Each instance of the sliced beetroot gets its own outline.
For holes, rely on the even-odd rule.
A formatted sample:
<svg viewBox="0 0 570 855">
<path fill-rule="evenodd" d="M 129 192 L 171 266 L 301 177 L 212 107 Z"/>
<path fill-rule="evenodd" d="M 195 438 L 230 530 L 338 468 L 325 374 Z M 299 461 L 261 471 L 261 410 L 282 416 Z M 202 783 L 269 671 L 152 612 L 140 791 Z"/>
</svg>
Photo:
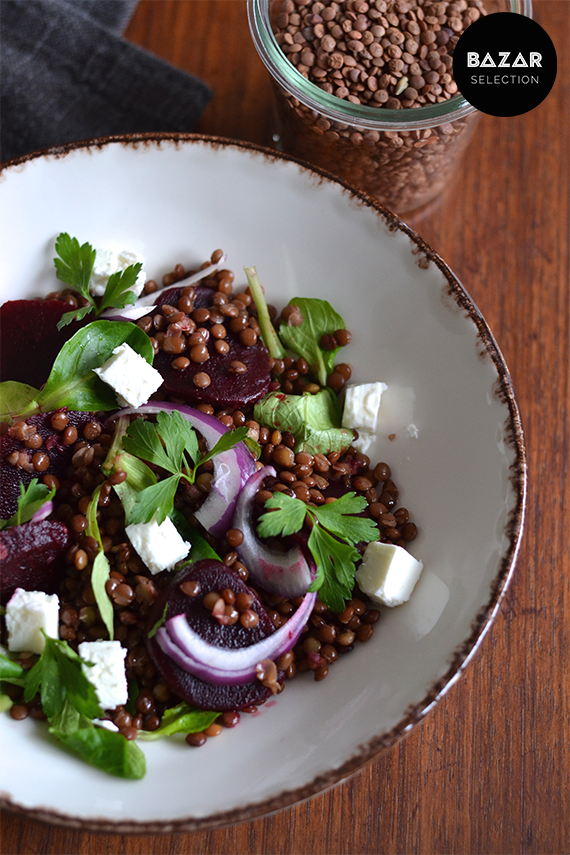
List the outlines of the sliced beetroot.
<svg viewBox="0 0 570 855">
<path fill-rule="evenodd" d="M 156 299 L 154 304 L 158 307 L 165 305 L 177 306 L 178 302 L 183 295 L 183 287 L 172 286 L 160 292 Z M 213 303 L 214 290 L 205 286 L 195 286 L 194 291 L 193 304 L 195 308 L 210 308 Z"/>
<path fill-rule="evenodd" d="M 185 614 L 191 628 L 205 640 L 214 645 L 230 649 L 242 648 L 258 642 L 274 632 L 274 627 L 264 606 L 239 575 L 221 562 L 206 559 L 197 562 L 178 573 L 153 604 L 148 622 L 149 631 L 163 616 L 166 605 L 165 621 L 179 614 Z M 174 693 L 187 702 L 200 708 L 218 711 L 235 710 L 265 701 L 272 692 L 257 680 L 236 686 L 223 686 L 206 683 L 180 668 L 169 656 L 162 651 L 155 636 L 146 639 L 149 652 L 165 681 Z M 245 629 L 239 621 L 233 625 L 222 625 L 203 604 L 203 597 L 211 591 L 220 592 L 227 588 L 237 594 L 241 592 L 253 595 L 252 609 L 259 615 L 259 623 L 251 629 Z M 200 593 L 192 598 L 181 590 L 181 584 L 194 581 L 200 584 Z"/>
<path fill-rule="evenodd" d="M 160 350 L 154 358 L 153 366 L 160 372 L 164 379 L 162 390 L 177 399 L 194 406 L 198 404 L 209 404 L 216 407 L 242 408 L 258 401 L 268 392 L 271 379 L 269 352 L 260 340 L 250 347 L 243 345 L 238 335 L 228 330 L 225 341 L 231 346 L 227 354 L 220 354 L 215 350 L 213 338 L 207 344 L 209 359 L 201 364 L 192 362 L 184 369 L 173 368 L 172 363 L 181 354 L 170 354 Z M 211 308 L 214 292 L 206 286 L 198 286 L 194 292 L 194 308 Z M 176 306 L 184 289 L 173 287 L 160 294 L 156 301 L 158 307 L 166 304 Z M 209 386 L 195 386 L 194 378 L 198 373 L 206 373 L 210 379 Z M 235 373 L 232 366 L 233 362 L 240 362 L 247 368 L 244 373 Z"/>
<path fill-rule="evenodd" d="M 26 420 L 26 424 L 34 426 L 44 441 L 39 449 L 27 449 L 24 442 L 9 434 L 0 437 L 0 480 L 2 487 L 0 494 L 0 519 L 7 519 L 16 513 L 21 484 L 26 486 L 36 477 L 40 482 L 45 474 L 53 474 L 61 481 L 65 476 L 73 455 L 73 444 L 67 446 L 63 440 L 63 432 L 54 430 L 51 424 L 52 412 L 33 416 Z M 82 439 L 82 431 L 86 424 L 95 421 L 103 424 L 96 413 L 65 411 L 68 419 L 68 425 L 77 429 L 78 439 Z M 36 451 L 47 453 L 50 459 L 49 466 L 40 472 L 34 469 L 31 460 Z M 26 467 L 14 466 L 7 460 L 14 451 L 25 455 L 28 461 Z"/>
<path fill-rule="evenodd" d="M 64 344 L 75 334 L 82 324 L 74 322 L 57 331 L 57 324 L 63 315 L 72 309 L 65 301 L 54 300 L 19 300 L 6 302 L 0 308 L 0 378 L 2 382 L 10 380 L 24 383 L 38 388 L 46 382 L 56 357 Z"/>
<path fill-rule="evenodd" d="M 44 520 L 39 522 L 32 521 L 21 525 L 8 528 L 0 533 L 0 601 L 3 605 L 10 599 L 16 588 L 54 593 L 64 568 L 64 556 L 70 541 L 69 531 L 63 522 Z"/>
<path fill-rule="evenodd" d="M 201 364 L 191 362 L 187 368 L 179 369 L 172 368 L 172 361 L 177 357 L 160 350 L 155 357 L 153 365 L 163 376 L 164 382 L 162 389 L 174 398 L 194 406 L 198 404 L 209 404 L 217 408 L 222 407 L 241 409 L 258 401 L 268 392 L 271 380 L 269 354 L 264 345 L 259 342 L 249 347 L 244 346 L 236 335 L 230 332 L 225 340 L 230 346 L 228 353 L 223 355 L 216 352 L 212 341 L 208 342 L 209 361 Z M 203 387 L 195 386 L 193 378 L 199 373 L 206 373 L 210 379 L 210 385 Z M 235 373 L 231 366 L 234 361 L 243 363 L 247 370 L 243 373 Z"/>
</svg>

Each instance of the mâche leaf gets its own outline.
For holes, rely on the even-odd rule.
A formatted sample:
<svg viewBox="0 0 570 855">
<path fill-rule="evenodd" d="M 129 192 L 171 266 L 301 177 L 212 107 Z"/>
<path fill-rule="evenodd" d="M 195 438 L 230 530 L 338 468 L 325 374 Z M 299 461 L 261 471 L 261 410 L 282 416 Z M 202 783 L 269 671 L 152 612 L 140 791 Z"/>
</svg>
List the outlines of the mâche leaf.
<svg viewBox="0 0 570 855">
<path fill-rule="evenodd" d="M 326 385 L 327 375 L 331 373 L 338 347 L 331 351 L 325 351 L 321 346 L 320 342 L 323 335 L 332 335 L 337 331 L 345 328 L 344 320 L 332 307 L 327 301 L 314 298 L 294 298 L 289 302 L 289 306 L 296 306 L 301 316 L 301 322 L 296 324 L 282 322 L 279 327 L 279 335 L 285 346 L 297 356 L 306 360 L 313 374 L 322 386 Z"/>
<path fill-rule="evenodd" d="M 91 584 L 96 602 L 104 624 L 107 629 L 110 641 L 114 639 L 113 612 L 113 607 L 106 590 L 106 584 L 110 576 L 110 565 L 104 553 L 101 550 L 94 558 L 91 576 Z"/>
<path fill-rule="evenodd" d="M 101 484 L 94 491 L 86 513 L 87 524 L 86 531 L 87 535 L 93 537 L 97 542 L 99 550 L 93 562 L 91 577 L 91 584 L 96 603 L 105 626 L 108 632 L 110 641 L 114 639 L 114 616 L 112 602 L 106 590 L 106 584 L 110 575 L 110 565 L 104 553 L 102 540 L 97 520 L 97 511 L 99 499 L 103 485 Z"/>
<path fill-rule="evenodd" d="M 27 418 L 41 411 L 48 412 L 65 407 L 77 411 L 104 411 L 117 409 L 117 400 L 114 390 L 97 376 L 92 369 L 102 366 L 112 355 L 113 350 L 125 342 L 151 365 L 153 360 L 153 349 L 148 336 L 135 324 L 128 322 L 99 320 L 85 326 L 64 344 L 55 361 L 47 381 L 41 391 L 26 387 L 30 392 L 20 389 L 21 399 L 14 398 L 18 391 L 14 386 L 20 387 L 25 384 L 12 384 L 8 391 L 11 403 L 20 417 Z"/>
<path fill-rule="evenodd" d="M 138 736 L 146 741 L 152 741 L 179 733 L 194 733 L 203 731 L 213 723 L 220 713 L 190 707 L 187 703 L 183 702 L 165 711 L 160 725 L 155 731 L 140 731 Z"/>
<path fill-rule="evenodd" d="M 100 320 L 89 324 L 80 330 L 64 344 L 55 361 L 46 384 L 37 397 L 37 402 L 45 412 L 65 407 L 71 410 L 81 410 L 92 411 L 117 409 L 117 400 L 114 390 L 106 384 L 94 373 L 93 369 L 101 366 L 112 356 L 113 350 L 125 342 L 151 365 L 153 360 L 153 352 L 149 337 L 135 324 L 129 322 Z"/>
<path fill-rule="evenodd" d="M 270 537 L 290 535 L 301 530 L 308 519 L 312 525 L 307 545 L 316 563 L 317 573 L 310 587 L 309 591 L 318 591 L 320 599 L 335 612 L 343 611 L 345 600 L 350 598 L 354 583 L 356 562 L 361 558 L 355 544 L 379 540 L 378 526 L 368 517 L 355 516 L 363 511 L 367 504 L 366 500 L 353 493 L 347 493 L 334 501 L 320 506 L 310 506 L 301 500 L 282 493 L 275 493 L 265 504 L 266 512 L 260 516 L 257 529 L 260 537 Z"/>
<path fill-rule="evenodd" d="M 0 421 L 7 422 L 11 422 L 15 416 L 28 411 L 37 411 L 38 407 L 36 398 L 39 394 L 39 390 L 29 385 L 15 381 L 5 381 L 0 384 Z"/>
</svg>

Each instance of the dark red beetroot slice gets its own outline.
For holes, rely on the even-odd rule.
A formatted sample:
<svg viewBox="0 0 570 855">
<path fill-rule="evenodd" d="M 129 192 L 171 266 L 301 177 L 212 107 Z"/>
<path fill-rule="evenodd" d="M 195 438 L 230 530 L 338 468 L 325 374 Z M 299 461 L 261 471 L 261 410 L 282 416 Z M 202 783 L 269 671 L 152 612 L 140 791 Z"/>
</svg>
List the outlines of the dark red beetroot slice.
<svg viewBox="0 0 570 855">
<path fill-rule="evenodd" d="M 82 324 L 75 322 L 58 331 L 57 324 L 63 314 L 71 310 L 70 306 L 62 300 L 18 300 L 5 302 L 0 308 L 0 378 L 2 382 L 9 380 L 25 383 L 38 388 L 46 382 L 55 359 L 63 345 L 76 333 Z"/>
<path fill-rule="evenodd" d="M 8 456 L 15 451 L 25 453 L 30 463 L 36 450 L 26 448 L 24 442 L 8 434 L 0 438 L 0 482 L 2 486 L 0 493 L 0 519 L 8 519 L 16 512 L 21 483 L 27 486 L 35 477 L 41 482 L 44 475 L 52 474 L 63 480 L 73 455 L 73 445 L 64 445 L 63 434 L 54 430 L 51 425 L 52 413 L 34 415 L 25 421 L 28 425 L 33 425 L 44 440 L 43 444 L 37 451 L 47 453 L 50 459 L 49 467 L 41 472 L 19 468 L 7 462 Z M 95 421 L 102 423 L 96 414 L 87 412 L 71 412 L 66 412 L 68 419 L 68 425 L 77 429 L 78 439 L 82 439 L 82 429 L 89 422 Z"/>
<path fill-rule="evenodd" d="M 271 379 L 269 353 L 260 340 L 250 347 L 243 346 L 237 335 L 229 330 L 225 340 L 230 346 L 229 352 L 223 355 L 216 352 L 213 339 L 207 343 L 210 359 L 203 364 L 191 363 L 186 369 L 174 369 L 171 363 L 181 354 L 168 354 L 161 350 L 155 357 L 153 365 L 163 376 L 164 382 L 162 389 L 175 398 L 195 406 L 200 403 L 220 407 L 242 408 L 259 400 L 268 392 Z M 201 286 L 195 289 L 194 308 L 211 307 L 214 290 Z M 176 306 L 182 294 L 182 288 L 172 288 L 157 298 L 156 305 L 170 304 Z M 205 387 L 194 386 L 193 377 L 199 373 L 206 373 L 210 378 L 210 384 Z M 236 361 L 243 363 L 247 369 L 243 374 L 235 374 L 230 365 Z"/>
<path fill-rule="evenodd" d="M 212 341 L 208 342 L 209 361 L 201 364 L 191 362 L 188 367 L 180 370 L 172 367 L 172 361 L 177 357 L 160 350 L 155 357 L 153 365 L 162 375 L 165 381 L 162 389 L 174 398 L 194 406 L 198 404 L 209 404 L 217 408 L 224 407 L 240 409 L 258 401 L 268 392 L 271 380 L 269 354 L 264 345 L 258 342 L 250 347 L 243 346 L 235 334 L 230 332 L 225 340 L 230 346 L 229 353 L 222 355 L 216 352 Z M 200 388 L 194 385 L 193 378 L 197 373 L 206 373 L 210 379 L 210 385 Z M 231 364 L 234 360 L 243 363 L 247 369 L 243 374 L 236 374 L 231 369 Z"/>
<path fill-rule="evenodd" d="M 183 613 L 194 631 L 211 644 L 232 649 L 242 648 L 258 642 L 274 632 L 274 627 L 263 605 L 239 575 L 221 562 L 206 559 L 198 562 L 179 572 L 154 603 L 149 616 L 148 627 L 151 628 L 161 619 L 167 604 L 166 620 Z M 258 681 L 235 686 L 223 686 L 206 683 L 183 670 L 161 649 L 155 636 L 146 640 L 151 656 L 166 682 L 173 692 L 187 702 L 200 708 L 221 711 L 235 710 L 263 702 L 272 693 Z M 259 623 L 253 629 L 245 629 L 239 622 L 231 626 L 222 626 L 203 604 L 203 597 L 211 591 L 220 592 L 226 588 L 233 590 L 236 594 L 241 592 L 254 594 L 252 609 L 259 615 Z M 200 583 L 200 593 L 195 597 L 187 596 L 180 588 L 181 584 L 192 579 Z"/>
<path fill-rule="evenodd" d="M 157 297 L 154 304 L 158 307 L 166 304 L 176 307 L 180 299 L 183 295 L 183 287 L 178 287 L 174 286 L 160 292 Z M 195 286 L 194 293 L 193 304 L 194 308 L 208 308 L 212 306 L 213 300 L 214 290 L 205 286 Z"/>
<path fill-rule="evenodd" d="M 9 600 L 16 588 L 52 593 L 56 591 L 58 581 L 64 567 L 64 556 L 70 541 L 69 531 L 62 522 L 42 520 L 8 528 L 0 533 L 0 601 L 3 605 Z"/>
</svg>

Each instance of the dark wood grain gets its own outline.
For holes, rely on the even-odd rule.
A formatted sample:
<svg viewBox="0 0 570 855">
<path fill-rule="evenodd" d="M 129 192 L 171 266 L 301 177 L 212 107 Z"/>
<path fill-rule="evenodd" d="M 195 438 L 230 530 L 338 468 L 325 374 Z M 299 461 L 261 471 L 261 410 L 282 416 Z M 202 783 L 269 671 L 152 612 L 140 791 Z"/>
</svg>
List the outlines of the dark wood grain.
<svg viewBox="0 0 570 855">
<path fill-rule="evenodd" d="M 494 332 L 512 373 L 526 431 L 530 470 L 526 529 L 515 576 L 498 616 L 466 673 L 425 721 L 406 738 L 347 781 L 305 803 L 265 818 L 226 829 L 151 837 L 90 834 L 67 830 L 9 815 L 2 816 L 3 853 L 127 853 L 172 853 L 352 853 L 484 855 L 560 855 L 570 852 L 570 573 L 568 431 L 570 394 L 569 151 L 570 4 L 565 0 L 534 0 L 535 17 L 553 38 L 559 59 L 558 79 L 548 98 L 529 114 L 507 119 L 483 118 L 455 182 L 437 210 L 410 223 L 448 262 L 477 303 Z M 271 88 L 264 68 L 250 44 L 244 0 L 142 0 L 128 30 L 128 38 L 207 81 L 216 93 L 196 130 L 270 145 L 272 122 Z"/>
</svg>

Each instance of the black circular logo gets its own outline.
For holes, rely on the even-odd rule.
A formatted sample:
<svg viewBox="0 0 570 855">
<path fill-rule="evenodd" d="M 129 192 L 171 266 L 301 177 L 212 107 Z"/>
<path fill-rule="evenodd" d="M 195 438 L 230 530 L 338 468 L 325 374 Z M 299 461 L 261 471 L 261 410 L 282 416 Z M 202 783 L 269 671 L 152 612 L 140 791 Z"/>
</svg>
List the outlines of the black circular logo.
<svg viewBox="0 0 570 855">
<path fill-rule="evenodd" d="M 468 27 L 458 40 L 453 57 L 453 74 L 460 92 L 471 105 L 484 113 L 500 117 L 506 117 L 524 114 L 540 104 L 549 93 L 555 81 L 557 68 L 556 52 L 551 39 L 542 27 L 530 18 L 517 13 L 499 12 L 478 19 Z"/>
</svg>

